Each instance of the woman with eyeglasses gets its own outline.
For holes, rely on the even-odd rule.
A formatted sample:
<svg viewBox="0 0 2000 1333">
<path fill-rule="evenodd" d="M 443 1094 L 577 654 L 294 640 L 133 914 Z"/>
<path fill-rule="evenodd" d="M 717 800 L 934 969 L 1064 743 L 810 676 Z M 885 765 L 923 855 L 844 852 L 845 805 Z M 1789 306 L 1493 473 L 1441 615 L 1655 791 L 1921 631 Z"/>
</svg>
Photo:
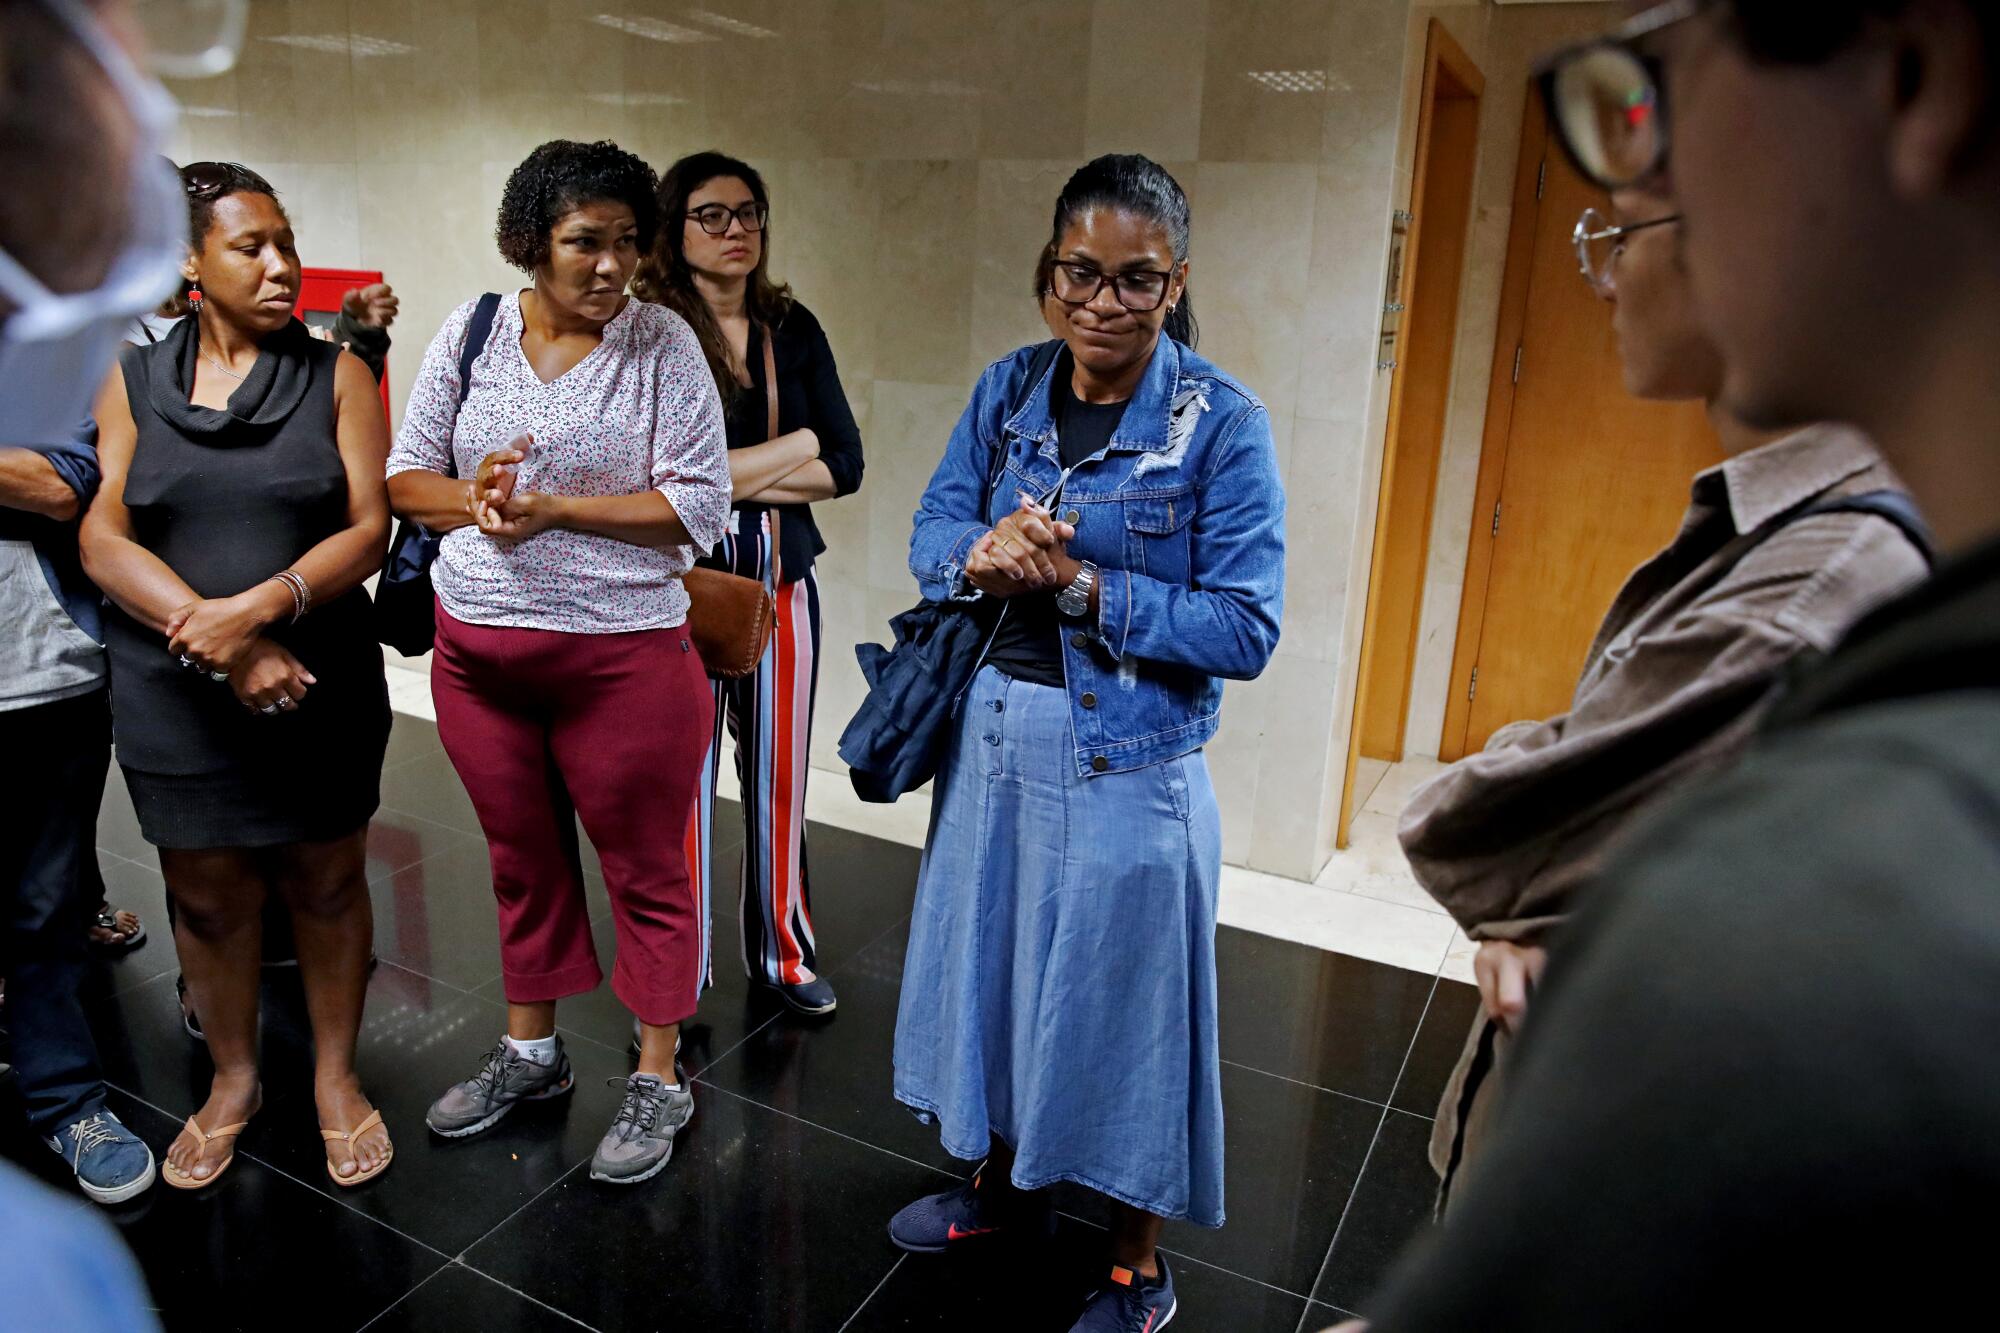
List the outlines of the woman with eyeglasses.
<svg viewBox="0 0 2000 1333">
<path fill-rule="evenodd" d="M 835 990 L 817 971 L 805 830 L 805 790 L 822 629 L 815 559 L 826 550 L 810 506 L 856 492 L 863 472 L 862 444 L 825 334 L 814 315 L 768 275 L 770 207 L 764 181 L 747 162 L 705 151 L 678 160 L 661 176 L 659 236 L 635 277 L 634 293 L 679 313 L 694 330 L 724 403 L 732 487 L 729 531 L 703 564 L 766 583 L 778 607 L 774 631 L 753 675 L 714 682 L 715 728 L 698 805 L 687 832 L 687 853 L 706 913 L 712 881 L 710 838 L 725 724 L 734 737 L 745 834 L 740 883 L 742 957 L 749 976 L 799 1013 L 825 1016 L 836 1008 Z"/>
<path fill-rule="evenodd" d="M 432 575 L 438 598 L 432 680 L 440 738 L 474 805 L 488 844 L 499 917 L 507 1029 L 472 1075 L 442 1093 L 426 1114 L 433 1133 L 459 1139 L 485 1132 L 521 1102 L 567 1095 L 574 1079 L 556 1027 L 557 1001 L 595 989 L 602 979 L 575 836 L 578 817 L 601 858 L 617 943 L 610 988 L 641 1025 L 637 1065 L 590 1165 L 591 1179 L 626 1186 L 658 1176 L 695 1109 L 692 1088 L 676 1061 L 680 1025 L 697 1008 L 706 923 L 681 845 L 710 741 L 712 699 L 686 623 L 690 599 L 680 577 L 723 535 L 729 493 L 721 406 L 698 340 L 678 314 L 628 296 L 627 288 L 657 226 L 656 178 L 645 162 L 611 143 L 556 140 L 537 147 L 507 179 L 496 228 L 501 256 L 530 277 L 526 287 L 463 304 L 436 335 L 419 370 L 387 470 L 396 512 L 444 535 Z"/>
<path fill-rule="evenodd" d="M 1284 502 L 1266 409 L 1247 389 L 1198 355 L 1187 289 L 1190 215 L 1181 187 L 1145 157 L 1105 156 L 1078 169 L 1060 195 L 1035 295 L 1062 340 L 1013 352 L 983 374 L 921 502 L 909 558 L 925 597 L 966 599 L 995 626 L 935 785 L 933 822 L 912 917 L 895 1046 L 895 1097 L 939 1126 L 948 1152 L 985 1165 L 964 1186 L 912 1202 L 889 1223 L 892 1240 L 911 1252 L 952 1252 L 996 1234 L 1053 1228 L 1049 1186 L 1067 1180 L 1105 1196 L 1113 1214 L 1110 1268 L 1074 1328 L 1089 1332 L 1163 1327 L 1176 1310 L 1172 1277 L 1156 1244 L 1167 1219 L 1223 1225 L 1223 1138 L 1214 947 L 1221 844 L 1218 812 L 1201 749 L 1215 731 L 1223 680 L 1257 677 L 1276 647 L 1282 606 Z"/>
<path fill-rule="evenodd" d="M 388 504 L 381 477 L 388 432 L 374 380 L 358 358 L 312 336 L 293 315 L 301 272 L 290 223 L 267 180 L 235 163 L 197 163 L 182 171 L 190 224 L 184 295 L 193 312 L 155 345 L 127 348 L 97 400 L 103 485 L 81 529 L 85 567 L 112 603 L 106 621 L 117 754 L 145 837 L 159 849 L 183 971 L 206 1030 L 214 1073 L 207 1097 L 169 1149 L 163 1172 L 171 1187 L 212 1185 L 232 1163 L 236 1137 L 261 1106 L 257 1033 L 262 902 L 272 893 L 289 904 L 314 1035 L 316 1102 L 330 1177 L 355 1186 L 385 1170 L 393 1154 L 388 1133 L 361 1090 L 353 1064 L 373 929 L 364 868 L 364 830 L 375 809 L 391 713 L 364 580 L 379 568 L 388 536 Z"/>
<path fill-rule="evenodd" d="M 1545 967 L 1549 942 L 1569 919 L 1607 847 L 1666 798 L 1735 761 L 1750 742 L 1780 670 L 1800 652 L 1830 647 L 1862 613 L 1923 577 L 1925 553 L 1894 517 L 1916 511 L 1865 436 L 1831 423 L 1770 432 L 1741 421 L 1721 402 L 1724 363 L 1697 319 L 1682 256 L 1682 223 L 1669 198 L 1633 187 L 1611 195 L 1611 217 L 1586 210 L 1573 236 L 1583 277 L 1610 306 L 1626 387 L 1641 400 L 1705 402 L 1726 460 L 1692 479 L 1692 504 L 1674 542 L 1633 573 L 1601 626 L 1569 709 L 1559 717 L 1505 726 L 1484 749 L 1415 792 L 1402 817 L 1399 835 L 1418 880 L 1480 945 L 1473 965 L 1483 1003 L 1438 1110 L 1430 1152 L 1446 1202 L 1480 1170 L 1511 1062 L 1511 1047 Z"/>
</svg>

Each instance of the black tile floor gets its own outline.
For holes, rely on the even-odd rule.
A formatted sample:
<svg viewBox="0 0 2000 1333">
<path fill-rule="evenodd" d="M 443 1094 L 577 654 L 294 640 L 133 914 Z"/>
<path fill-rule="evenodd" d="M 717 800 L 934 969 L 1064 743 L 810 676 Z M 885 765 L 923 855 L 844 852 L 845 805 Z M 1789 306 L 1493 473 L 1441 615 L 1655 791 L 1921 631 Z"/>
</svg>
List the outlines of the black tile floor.
<svg viewBox="0 0 2000 1333">
<path fill-rule="evenodd" d="M 817 824 L 810 831 L 820 958 L 842 1001 L 831 1021 L 801 1021 L 750 989 L 734 956 L 737 906 L 731 894 L 716 903 L 716 983 L 684 1037 L 699 1110 L 661 1178 L 626 1190 L 590 1183 L 585 1164 L 616 1107 L 631 1018 L 607 991 L 564 1002 L 558 1014 L 578 1077 L 574 1097 L 518 1111 L 482 1137 L 450 1142 L 427 1134 L 420 1116 L 439 1090 L 469 1073 L 503 1027 L 496 926 L 477 823 L 429 723 L 398 716 L 369 856 L 378 956 L 359 1053 L 363 1079 L 397 1138 L 396 1164 L 375 1184 L 343 1191 L 327 1180 L 314 1120 L 302 1001 L 293 972 L 267 972 L 264 1109 L 245 1134 L 230 1178 L 192 1196 L 161 1188 L 106 1214 L 135 1250 L 169 1329 L 477 1330 L 686 1328 L 787 1333 L 920 1329 L 1066 1330 L 1097 1271 L 1102 1210 L 1084 1191 L 1065 1191 L 1058 1244 L 942 1259 L 902 1255 L 883 1232 L 892 1211 L 966 1169 L 888 1095 L 893 1025 L 918 852 Z M 1434 1182 L 1424 1156 L 1433 1110 L 1475 1003 L 1466 986 L 1224 927 L 1219 938 L 1230 1225 L 1216 1232 L 1175 1224 L 1166 1231 L 1181 1304 L 1177 1330 L 1314 1332 L 1362 1308 L 1402 1244 L 1426 1223 Z M 112 901 L 139 911 L 154 935 L 143 949 L 94 969 L 88 996 L 116 1110 L 161 1153 L 207 1088 L 206 1052 L 180 1029 L 161 881 L 114 768 L 100 826 L 101 860 Z M 24 1135 L 11 1089 L 0 1083 L 0 1151 L 60 1184 L 61 1164 Z M 740 840 L 732 805 L 718 812 L 717 858 L 733 867 Z M 601 955 L 610 960 L 608 900 L 591 872 Z"/>
</svg>

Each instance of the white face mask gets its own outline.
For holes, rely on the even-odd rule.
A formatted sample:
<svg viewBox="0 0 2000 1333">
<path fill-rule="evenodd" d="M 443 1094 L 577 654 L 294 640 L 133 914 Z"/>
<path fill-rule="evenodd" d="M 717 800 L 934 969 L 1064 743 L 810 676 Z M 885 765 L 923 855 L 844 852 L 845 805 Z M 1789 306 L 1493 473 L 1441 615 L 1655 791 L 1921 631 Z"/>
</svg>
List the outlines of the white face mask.
<svg viewBox="0 0 2000 1333">
<path fill-rule="evenodd" d="M 128 175 L 130 235 L 95 290 L 56 294 L 5 251 L 0 249 L 0 292 L 14 308 L 0 325 L 0 445 L 47 445 L 71 441 L 89 414 L 94 395 L 132 317 L 153 309 L 173 291 L 186 249 L 186 204 L 179 182 L 162 157 L 177 109 L 163 87 L 140 71 L 76 0 L 40 0 L 102 68 L 136 125 L 133 158 Z"/>
</svg>

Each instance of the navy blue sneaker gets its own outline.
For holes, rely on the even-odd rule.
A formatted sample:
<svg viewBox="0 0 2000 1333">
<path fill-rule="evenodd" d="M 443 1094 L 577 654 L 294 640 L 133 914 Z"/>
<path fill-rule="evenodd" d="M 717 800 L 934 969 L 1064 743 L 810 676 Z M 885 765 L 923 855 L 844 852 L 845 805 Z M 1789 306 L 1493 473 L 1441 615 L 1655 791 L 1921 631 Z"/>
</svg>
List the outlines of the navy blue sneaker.
<svg viewBox="0 0 2000 1333">
<path fill-rule="evenodd" d="M 981 1190 L 982 1171 L 955 1189 L 921 1198 L 898 1212 L 891 1220 L 888 1230 L 893 1243 L 907 1251 L 919 1253 L 940 1253 L 977 1238 L 1031 1230 L 1046 1235 L 1054 1231 L 1054 1209 L 1045 1191 L 1030 1193 L 1006 1187 L 1007 1200 L 1001 1201 L 996 1190 Z"/>
<path fill-rule="evenodd" d="M 1160 1274 L 1154 1279 L 1145 1279 L 1131 1269 L 1114 1266 L 1107 1280 L 1091 1298 L 1069 1333 L 1157 1333 L 1173 1320 L 1178 1311 L 1171 1274 L 1164 1253 L 1156 1255 Z"/>
<path fill-rule="evenodd" d="M 106 1108 L 67 1125 L 44 1142 L 68 1162 L 84 1192 L 99 1203 L 113 1204 L 129 1200 L 150 1187 L 156 1178 L 156 1164 L 150 1148 Z"/>
</svg>

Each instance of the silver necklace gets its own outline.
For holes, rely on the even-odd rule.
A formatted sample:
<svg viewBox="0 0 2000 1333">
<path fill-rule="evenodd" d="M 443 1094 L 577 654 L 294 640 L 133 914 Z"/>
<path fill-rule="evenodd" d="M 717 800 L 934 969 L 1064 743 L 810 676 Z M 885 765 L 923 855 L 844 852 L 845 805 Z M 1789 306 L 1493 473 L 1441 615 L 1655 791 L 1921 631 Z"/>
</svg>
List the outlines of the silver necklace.
<svg viewBox="0 0 2000 1333">
<path fill-rule="evenodd" d="M 204 351 L 200 355 L 220 372 L 240 382 L 247 377 L 243 374 L 238 374 Z"/>
</svg>

